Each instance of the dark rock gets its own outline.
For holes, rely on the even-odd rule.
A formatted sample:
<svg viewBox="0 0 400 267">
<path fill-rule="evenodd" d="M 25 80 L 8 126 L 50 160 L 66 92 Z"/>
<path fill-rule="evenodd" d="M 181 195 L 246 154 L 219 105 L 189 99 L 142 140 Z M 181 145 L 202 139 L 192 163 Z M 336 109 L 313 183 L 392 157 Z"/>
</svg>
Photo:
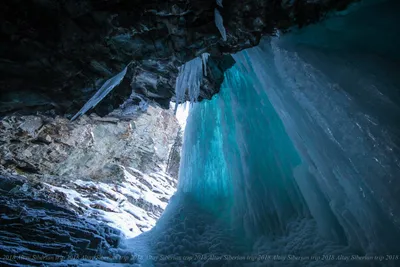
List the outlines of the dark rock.
<svg viewBox="0 0 400 267">
<path fill-rule="evenodd" d="M 111 0 L 107 1 L 73 0 L 60 1 L 56 0 L 16 0 L 3 3 L 0 12 L 0 85 L 1 89 L 0 104 L 0 115 L 8 114 L 17 111 L 23 114 L 33 114 L 37 111 L 46 111 L 53 110 L 58 114 L 66 114 L 70 116 L 76 113 L 104 82 L 132 62 L 126 78 L 94 111 L 100 115 L 105 115 L 123 103 L 129 96 L 132 90 L 147 99 L 155 101 L 165 108 L 169 106 L 169 102 L 174 93 L 174 86 L 178 67 L 189 60 L 205 52 L 210 53 L 212 58 L 209 67 L 211 75 L 202 83 L 200 99 L 209 98 L 218 91 L 223 79 L 223 73 L 227 68 L 225 55 L 256 45 L 263 34 L 273 34 L 276 28 L 285 30 L 294 25 L 302 26 L 319 20 L 330 10 L 344 8 L 351 0 L 336 1 L 332 0 L 309 1 L 303 0 L 288 1 L 272 0 L 233 0 L 224 2 L 224 8 L 217 7 L 223 17 L 228 39 L 223 42 L 214 22 L 214 10 L 217 6 L 215 0 L 163 1 L 145 0 Z"/>
<path fill-rule="evenodd" d="M 167 165 L 167 173 L 171 175 L 173 177 L 178 177 L 179 173 L 180 162 L 181 156 L 181 148 L 183 143 L 182 132 L 179 131 L 176 136 L 175 141 L 173 145 L 169 154 Z"/>
<path fill-rule="evenodd" d="M 41 266 L 45 264 L 73 259 L 81 259 L 85 257 L 95 257 L 100 259 L 112 255 L 118 255 L 119 237 L 119 231 L 108 226 L 89 221 L 78 215 L 69 207 L 66 201 L 61 201 L 56 197 L 57 193 L 36 189 L 34 185 L 26 179 L 18 176 L 8 177 L 0 175 L 0 262 L 1 266 L 25 265 L 34 266 Z M 130 263 L 134 263 L 134 259 L 131 257 Z"/>
</svg>

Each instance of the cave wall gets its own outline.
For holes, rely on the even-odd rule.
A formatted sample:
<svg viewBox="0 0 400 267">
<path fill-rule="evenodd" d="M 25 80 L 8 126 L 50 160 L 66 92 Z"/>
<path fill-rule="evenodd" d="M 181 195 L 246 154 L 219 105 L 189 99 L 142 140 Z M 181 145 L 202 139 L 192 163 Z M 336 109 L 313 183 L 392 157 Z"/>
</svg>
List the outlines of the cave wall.
<svg viewBox="0 0 400 267">
<path fill-rule="evenodd" d="M 145 111 L 137 110 L 129 116 L 121 116 L 121 110 L 114 111 L 111 116 L 101 117 L 94 114 L 81 117 L 73 122 L 65 118 L 48 112 L 25 116 L 17 115 L 5 116 L 0 121 L 0 219 L 1 223 L 0 236 L 0 261 L 3 266 L 20 266 L 24 264 L 32 266 L 54 265 L 59 266 L 93 265 L 93 261 L 109 262 L 132 265 L 138 261 L 137 257 L 124 246 L 124 239 L 134 237 L 151 229 L 165 208 L 176 187 L 180 148 L 181 144 L 176 142 L 180 128 L 172 109 L 163 109 L 156 105 L 149 105 Z M 168 164 L 176 169 L 168 168 Z"/>
<path fill-rule="evenodd" d="M 0 212 L 1 216 L 0 235 L 0 265 L 5 266 L 67 266 L 77 266 L 85 263 L 92 264 L 96 261 L 134 264 L 138 261 L 134 253 L 123 249 L 120 231 L 99 222 L 77 215 L 67 201 L 64 194 L 51 192 L 44 187 L 42 183 L 33 182 L 21 176 L 0 175 Z"/>
<path fill-rule="evenodd" d="M 1 22 L 0 41 L 0 85 L 1 89 L 0 114 L 8 114 L 18 111 L 31 114 L 38 110 L 42 111 L 52 109 L 58 113 L 73 116 L 104 82 L 131 63 L 125 83 L 114 90 L 96 110 L 97 114 L 104 116 L 124 102 L 130 95 L 132 91 L 158 103 L 165 108 L 169 108 L 169 100 L 173 98 L 177 67 L 206 51 L 211 54 L 211 62 L 218 67 L 210 70 L 211 75 L 204 80 L 199 100 L 204 98 L 208 99 L 218 91 L 223 79 L 223 73 L 227 68 L 225 55 L 257 44 L 263 34 L 272 34 L 275 28 L 286 29 L 293 25 L 303 26 L 319 20 L 329 10 L 345 7 L 349 0 L 335 1 L 276 1 L 242 0 L 228 1 L 220 8 L 214 0 L 168 1 L 119 0 L 107 1 L 90 1 L 22 0 L 3 3 L 0 13 Z M 227 32 L 227 40 L 223 41 L 214 22 L 214 9 L 219 9 Z"/>
<path fill-rule="evenodd" d="M 53 179 L 50 177 L 61 177 L 65 180 L 80 178 L 101 181 L 113 180 L 117 181 L 123 176 L 121 167 L 131 167 L 147 173 L 163 170 L 167 164 L 170 151 L 180 128 L 172 110 L 164 110 L 155 106 L 151 106 L 144 112 L 140 112 L 129 118 L 86 116 L 72 123 L 67 119 L 57 116 L 38 115 L 20 116 L 7 116 L 2 119 L 0 124 L 1 142 L 1 165 L 9 169 L 18 170 L 21 174 L 34 175 L 40 175 L 42 180 Z"/>
</svg>

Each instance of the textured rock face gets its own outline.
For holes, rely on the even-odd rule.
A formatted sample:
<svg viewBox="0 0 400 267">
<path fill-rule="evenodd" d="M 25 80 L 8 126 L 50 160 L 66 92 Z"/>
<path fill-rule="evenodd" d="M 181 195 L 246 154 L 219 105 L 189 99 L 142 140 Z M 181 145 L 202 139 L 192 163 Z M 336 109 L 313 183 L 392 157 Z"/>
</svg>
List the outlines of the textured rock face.
<svg viewBox="0 0 400 267">
<path fill-rule="evenodd" d="M 174 177 L 178 177 L 179 173 L 180 162 L 181 156 L 181 150 L 183 143 L 183 132 L 178 132 L 170 153 L 169 155 L 167 167 L 167 171 L 170 175 Z"/>
<path fill-rule="evenodd" d="M 52 177 L 60 177 L 65 180 L 74 179 L 89 179 L 100 181 L 118 180 L 123 177 L 121 166 L 126 168 L 131 167 L 138 169 L 145 173 L 161 171 L 167 163 L 170 150 L 175 141 L 179 128 L 176 119 L 171 111 L 150 106 L 147 111 L 137 115 L 132 119 L 123 120 L 116 117 L 107 117 L 101 118 L 94 115 L 89 117 L 85 116 L 73 123 L 63 117 L 36 116 L 6 117 L 1 120 L 0 129 L 1 150 L 0 155 L 2 165 L 8 168 L 14 168 L 23 173 L 34 174 L 40 174 L 41 179 L 52 181 Z"/>
<path fill-rule="evenodd" d="M 0 233 L 0 266 L 47 266 L 57 262 L 70 261 L 71 266 L 76 266 L 84 260 L 99 260 L 134 264 L 136 260 L 134 254 L 120 248 L 120 235 L 119 231 L 103 224 L 77 216 L 71 209 L 63 193 L 52 193 L 39 183 L 32 183 L 21 177 L 13 176 L 8 178 L 0 175 L 0 214 L 1 218 Z"/>
<path fill-rule="evenodd" d="M 124 252 L 119 241 L 121 235 L 130 238 L 150 229 L 154 226 L 175 191 L 177 179 L 166 174 L 177 175 L 178 170 L 169 170 L 168 165 L 179 166 L 179 157 L 180 145 L 176 142 L 180 128 L 172 110 L 165 110 L 155 106 L 149 106 L 145 112 L 136 112 L 129 117 L 121 115 L 121 110 L 114 111 L 110 116 L 101 118 L 96 115 L 84 116 L 73 122 L 62 117 L 41 114 L 25 116 L 5 116 L 0 122 L 0 217 L 3 223 L 0 229 L 0 259 L 8 263 L 38 265 L 43 261 L 54 262 L 71 260 L 74 254 L 104 261 L 136 263 L 132 253 Z M 20 227 L 29 228 L 29 233 L 21 233 Z M 45 245 L 47 241 L 54 241 L 53 245 Z"/>
<path fill-rule="evenodd" d="M 30 1 L 8 1 L 2 5 L 0 12 L 0 85 L 1 89 L 0 114 L 9 114 L 14 111 L 23 111 L 30 114 L 38 110 L 55 109 L 58 114 L 73 114 L 89 99 L 105 80 L 120 72 L 127 65 L 131 62 L 126 80 L 108 96 L 96 110 L 97 114 L 104 115 L 116 108 L 128 98 L 132 91 L 167 108 L 173 95 L 178 66 L 205 52 L 210 53 L 209 77 L 203 81 L 200 98 L 209 98 L 218 91 L 223 79 L 223 72 L 234 63 L 228 54 L 257 44 L 263 34 L 273 34 L 275 27 L 284 30 L 293 25 L 301 26 L 316 21 L 329 10 L 346 6 L 351 0 L 336 1 L 332 0 L 316 1 L 235 0 L 223 2 L 224 8 L 218 7 L 215 0 L 166 1 L 120 0 L 101 1 L 81 0 L 58 1 L 54 0 L 34 0 Z M 214 12 L 217 7 L 222 15 L 227 34 L 227 40 L 223 41 L 214 21 Z"/>
</svg>

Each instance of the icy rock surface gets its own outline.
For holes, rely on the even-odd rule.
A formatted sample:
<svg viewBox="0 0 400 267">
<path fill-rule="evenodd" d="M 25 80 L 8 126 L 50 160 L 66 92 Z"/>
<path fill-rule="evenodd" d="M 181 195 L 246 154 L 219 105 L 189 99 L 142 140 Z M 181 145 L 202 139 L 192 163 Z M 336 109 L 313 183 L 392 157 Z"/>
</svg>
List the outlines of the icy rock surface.
<svg viewBox="0 0 400 267">
<path fill-rule="evenodd" d="M 94 115 L 81 117 L 72 123 L 66 118 L 41 114 L 34 116 L 9 116 L 2 118 L 0 126 L 1 137 L 0 172 L 7 176 L 17 174 L 25 176 L 28 180 L 40 183 L 51 194 L 57 195 L 61 194 L 69 204 L 69 208 L 81 215 L 109 225 L 119 230 L 128 239 L 152 228 L 166 206 L 176 187 L 181 145 L 177 140 L 180 127 L 172 111 L 149 105 L 145 112 L 138 112 L 129 116 L 115 112 L 110 116 L 102 118 Z"/>
<path fill-rule="evenodd" d="M 56 193 L 60 192 L 65 194 L 66 199 L 73 209 L 82 214 L 86 217 L 94 219 L 99 222 L 103 222 L 121 231 L 125 238 L 131 238 L 151 229 L 161 215 L 167 205 L 169 199 L 175 191 L 176 185 L 176 180 L 163 172 L 147 174 L 144 174 L 137 170 L 129 167 L 127 170 L 123 170 L 125 179 L 117 183 L 107 183 L 77 180 L 72 183 L 56 186 L 46 184 L 52 192 Z"/>
<path fill-rule="evenodd" d="M 72 210 L 63 193 L 52 193 L 41 183 L 33 183 L 20 176 L 0 176 L 0 266 L 77 266 L 89 262 L 98 262 L 107 267 L 106 263 L 112 263 L 116 266 L 132 265 L 137 262 L 134 253 L 123 248 L 123 243 L 119 231 L 104 224 L 80 216 Z"/>
</svg>

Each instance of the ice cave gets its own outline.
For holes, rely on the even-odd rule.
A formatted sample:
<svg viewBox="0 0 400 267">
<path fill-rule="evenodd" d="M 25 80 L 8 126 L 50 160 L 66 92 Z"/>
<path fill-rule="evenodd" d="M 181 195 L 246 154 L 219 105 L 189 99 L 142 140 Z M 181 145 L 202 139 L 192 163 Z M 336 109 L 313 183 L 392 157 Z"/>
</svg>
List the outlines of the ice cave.
<svg viewBox="0 0 400 267">
<path fill-rule="evenodd" d="M 2 23 L 0 47 L 0 262 L 1 266 L 274 266 L 372 266 L 400 267 L 400 2 L 396 0 L 364 0 L 224 1 L 220 0 L 116 1 L 77 1 L 34 0 L 9 3 L 0 11 Z"/>
</svg>

